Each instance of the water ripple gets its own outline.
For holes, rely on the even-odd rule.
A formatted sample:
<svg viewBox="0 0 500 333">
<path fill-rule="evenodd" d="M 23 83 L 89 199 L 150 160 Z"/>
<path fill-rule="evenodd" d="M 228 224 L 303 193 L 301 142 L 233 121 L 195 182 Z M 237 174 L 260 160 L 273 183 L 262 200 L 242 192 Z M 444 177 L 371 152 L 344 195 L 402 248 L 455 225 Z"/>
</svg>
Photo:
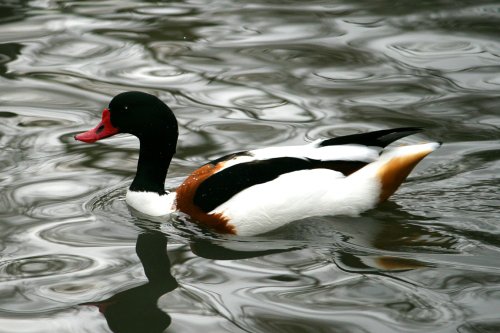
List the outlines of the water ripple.
<svg viewBox="0 0 500 333">
<path fill-rule="evenodd" d="M 93 262 L 91 259 L 79 256 L 73 256 L 60 254 L 58 255 L 46 255 L 22 258 L 20 258 L 13 260 L 3 261 L 0 265 L 0 280 L 5 281 L 9 280 L 26 279 L 47 276 L 51 276 L 64 274 L 68 274 L 86 269 L 92 266 Z"/>
</svg>

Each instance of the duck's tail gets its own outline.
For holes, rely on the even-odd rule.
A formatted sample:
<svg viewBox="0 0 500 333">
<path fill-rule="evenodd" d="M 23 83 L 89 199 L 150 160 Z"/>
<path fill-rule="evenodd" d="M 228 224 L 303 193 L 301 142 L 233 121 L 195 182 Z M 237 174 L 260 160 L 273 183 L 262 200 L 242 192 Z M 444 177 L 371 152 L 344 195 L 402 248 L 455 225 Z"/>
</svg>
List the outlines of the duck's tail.
<svg viewBox="0 0 500 333">
<path fill-rule="evenodd" d="M 398 188 L 417 164 L 426 156 L 438 148 L 442 144 L 435 142 L 430 143 L 404 146 L 386 150 L 381 156 L 379 160 L 374 163 L 376 176 L 380 182 L 381 186 L 379 201 L 382 202 L 388 199 Z"/>
</svg>

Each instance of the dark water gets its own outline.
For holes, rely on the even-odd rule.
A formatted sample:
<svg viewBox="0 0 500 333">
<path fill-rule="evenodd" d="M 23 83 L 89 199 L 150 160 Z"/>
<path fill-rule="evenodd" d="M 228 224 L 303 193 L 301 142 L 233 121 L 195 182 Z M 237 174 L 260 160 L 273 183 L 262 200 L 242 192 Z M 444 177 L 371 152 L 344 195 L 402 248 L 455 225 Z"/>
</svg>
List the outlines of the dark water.
<svg viewBox="0 0 500 333">
<path fill-rule="evenodd" d="M 178 1 L 5 1 L 0 2 L 0 332 L 337 332 L 434 332 L 485 333 L 500 332 L 500 3 L 496 1 Z M 323 137 L 398 126 L 423 126 L 427 131 L 405 141 L 442 140 L 443 147 L 424 161 L 390 202 L 357 218 L 316 218 L 298 222 L 263 236 L 250 238 L 220 237 L 200 229 L 181 216 L 156 224 L 128 211 L 123 193 L 135 171 L 138 142 L 124 135 L 90 146 L 73 140 L 73 135 L 94 125 L 112 95 L 127 90 L 142 90 L 157 94 L 175 110 L 181 127 L 180 145 L 169 174 L 168 187 L 174 187 L 191 171 L 208 160 L 233 151 L 271 145 L 297 144 Z"/>
</svg>

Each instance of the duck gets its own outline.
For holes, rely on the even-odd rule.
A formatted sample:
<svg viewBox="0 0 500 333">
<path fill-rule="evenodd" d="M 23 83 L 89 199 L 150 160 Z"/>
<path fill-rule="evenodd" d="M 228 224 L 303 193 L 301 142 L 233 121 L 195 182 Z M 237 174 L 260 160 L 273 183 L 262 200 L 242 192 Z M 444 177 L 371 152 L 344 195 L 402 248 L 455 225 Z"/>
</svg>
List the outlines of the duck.
<svg viewBox="0 0 500 333">
<path fill-rule="evenodd" d="M 85 132 L 75 135 L 75 139 L 87 143 L 93 143 L 120 133 L 127 133 L 139 138 L 139 154 L 136 174 L 126 193 L 125 201 L 132 208 L 150 217 L 168 216 L 173 213 L 187 214 L 196 222 L 217 232 L 245 236 L 252 236 L 268 232 L 295 221 L 317 216 L 333 216 L 340 215 L 355 216 L 372 209 L 389 198 L 398 188 L 421 160 L 440 146 L 441 142 L 430 142 L 399 146 L 392 148 L 386 146 L 404 137 L 421 132 L 421 127 L 402 127 L 321 139 L 301 145 L 268 147 L 232 153 L 208 162 L 189 174 L 176 190 L 165 191 L 165 182 L 168 170 L 176 150 L 179 131 L 176 117 L 170 108 L 155 95 L 138 91 L 128 91 L 116 95 L 102 112 L 101 121 L 93 128 Z"/>
</svg>

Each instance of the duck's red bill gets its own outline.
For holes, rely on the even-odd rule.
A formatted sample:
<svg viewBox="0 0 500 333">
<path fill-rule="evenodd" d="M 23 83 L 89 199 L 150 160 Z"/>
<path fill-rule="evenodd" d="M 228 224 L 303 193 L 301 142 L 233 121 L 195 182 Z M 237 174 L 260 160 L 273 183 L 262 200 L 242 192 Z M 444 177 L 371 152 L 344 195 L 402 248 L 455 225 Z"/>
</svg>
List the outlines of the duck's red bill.
<svg viewBox="0 0 500 333">
<path fill-rule="evenodd" d="M 108 109 L 104 109 L 101 122 L 94 128 L 90 130 L 76 135 L 75 138 L 77 140 L 89 143 L 92 143 L 104 138 L 106 138 L 119 133 L 119 129 L 113 126 L 110 119 L 110 113 Z"/>
</svg>

